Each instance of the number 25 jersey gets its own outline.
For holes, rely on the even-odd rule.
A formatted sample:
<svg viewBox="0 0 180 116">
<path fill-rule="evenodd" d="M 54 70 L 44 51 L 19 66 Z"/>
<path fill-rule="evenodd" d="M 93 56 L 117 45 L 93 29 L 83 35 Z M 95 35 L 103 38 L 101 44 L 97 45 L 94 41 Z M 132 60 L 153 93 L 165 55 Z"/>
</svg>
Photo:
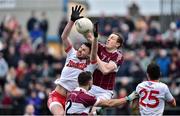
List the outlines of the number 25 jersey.
<svg viewBox="0 0 180 116">
<path fill-rule="evenodd" d="M 163 114 L 165 104 L 165 100 L 167 102 L 173 102 L 174 99 L 169 90 L 167 85 L 161 82 L 149 81 L 145 81 L 141 83 L 136 87 L 136 91 L 139 95 L 139 106 L 140 114 L 143 115 L 149 115 L 162 116 Z"/>
</svg>

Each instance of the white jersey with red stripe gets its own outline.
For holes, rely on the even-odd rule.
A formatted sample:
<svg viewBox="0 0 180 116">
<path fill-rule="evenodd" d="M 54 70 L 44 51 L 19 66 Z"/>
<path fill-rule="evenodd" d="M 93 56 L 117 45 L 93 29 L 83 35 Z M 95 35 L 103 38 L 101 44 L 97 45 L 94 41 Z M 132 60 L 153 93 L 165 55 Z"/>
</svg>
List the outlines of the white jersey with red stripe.
<svg viewBox="0 0 180 116">
<path fill-rule="evenodd" d="M 56 84 L 58 84 L 62 86 L 69 91 L 71 91 L 75 89 L 75 88 L 79 86 L 78 85 L 77 78 L 80 73 L 84 71 L 90 71 L 92 74 L 96 66 L 96 63 L 91 62 L 91 64 L 87 59 L 83 59 L 83 60 L 77 58 L 76 53 L 77 51 L 72 47 L 67 51 L 65 52 L 67 52 L 67 56 L 66 60 L 65 65 L 61 73 L 61 77 L 56 80 L 55 83 Z"/>
<path fill-rule="evenodd" d="M 136 91 L 139 95 L 139 107 L 140 113 L 141 115 L 162 116 L 163 114 L 164 109 L 165 105 L 165 101 L 168 102 L 172 102 L 174 99 L 172 95 L 169 90 L 167 85 L 161 82 L 149 81 L 145 81 L 141 83 L 136 87 Z"/>
</svg>

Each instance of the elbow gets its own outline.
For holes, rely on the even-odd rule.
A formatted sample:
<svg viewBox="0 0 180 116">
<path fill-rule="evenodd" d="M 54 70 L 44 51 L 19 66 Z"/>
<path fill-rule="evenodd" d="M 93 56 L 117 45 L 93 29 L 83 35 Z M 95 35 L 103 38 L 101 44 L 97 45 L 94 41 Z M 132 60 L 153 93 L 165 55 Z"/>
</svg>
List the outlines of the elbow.
<svg viewBox="0 0 180 116">
<path fill-rule="evenodd" d="M 114 101 L 109 103 L 108 102 L 107 107 L 114 107 L 119 106 L 117 105 L 119 104 Z"/>
<path fill-rule="evenodd" d="M 116 105 L 112 104 L 108 104 L 108 107 L 114 107 Z"/>
<path fill-rule="evenodd" d="M 102 72 L 103 75 L 107 75 L 109 73 L 107 72 Z"/>
<path fill-rule="evenodd" d="M 66 37 L 63 33 L 61 36 L 62 41 L 63 39 L 64 41 Z"/>
<path fill-rule="evenodd" d="M 103 75 L 106 75 L 110 72 L 107 70 L 101 70 L 101 71 Z"/>
<path fill-rule="evenodd" d="M 107 75 L 109 73 L 108 69 L 103 67 L 99 67 L 99 69 L 103 75 Z"/>
<path fill-rule="evenodd" d="M 176 107 L 176 104 L 173 104 L 172 107 Z"/>
<path fill-rule="evenodd" d="M 176 103 L 172 103 L 174 104 L 170 104 L 171 107 L 176 107 Z"/>
<path fill-rule="evenodd" d="M 170 106 L 172 107 L 176 107 L 176 100 L 175 99 L 171 102 L 169 102 Z"/>
<path fill-rule="evenodd" d="M 103 75 L 106 75 L 114 71 L 115 70 L 108 67 L 104 66 L 103 66 L 99 67 L 99 68 Z"/>
<path fill-rule="evenodd" d="M 109 100 L 107 100 L 103 102 L 102 103 L 101 105 L 98 106 L 108 107 L 112 107 L 113 106 L 113 102 Z"/>
<path fill-rule="evenodd" d="M 176 107 L 176 102 L 175 102 L 170 106 L 175 107 Z"/>
<path fill-rule="evenodd" d="M 61 35 L 61 39 L 64 40 L 68 38 L 68 34 L 65 30 Z"/>
<path fill-rule="evenodd" d="M 107 103 L 103 106 L 106 107 L 113 107 L 113 104 L 111 103 Z"/>
</svg>

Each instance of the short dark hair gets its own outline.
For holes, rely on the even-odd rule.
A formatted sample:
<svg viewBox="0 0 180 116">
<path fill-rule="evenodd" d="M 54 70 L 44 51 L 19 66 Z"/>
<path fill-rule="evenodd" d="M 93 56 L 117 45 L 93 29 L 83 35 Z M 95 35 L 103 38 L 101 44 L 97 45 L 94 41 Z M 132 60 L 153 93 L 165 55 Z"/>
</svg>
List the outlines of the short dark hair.
<svg viewBox="0 0 180 116">
<path fill-rule="evenodd" d="M 120 47 L 119 45 L 118 49 L 123 46 L 124 38 L 120 33 L 112 33 L 118 36 L 117 42 L 120 43 Z"/>
<path fill-rule="evenodd" d="M 79 86 L 86 86 L 91 79 L 92 79 L 92 75 L 91 72 L 87 71 L 83 72 L 81 72 L 78 77 L 78 80 Z"/>
<path fill-rule="evenodd" d="M 156 80 L 160 78 L 160 67 L 155 63 L 153 62 L 149 64 L 147 68 L 147 72 L 149 76 L 150 79 L 152 80 Z"/>
<path fill-rule="evenodd" d="M 86 42 L 82 43 L 90 49 L 91 52 L 91 43 Z"/>
</svg>

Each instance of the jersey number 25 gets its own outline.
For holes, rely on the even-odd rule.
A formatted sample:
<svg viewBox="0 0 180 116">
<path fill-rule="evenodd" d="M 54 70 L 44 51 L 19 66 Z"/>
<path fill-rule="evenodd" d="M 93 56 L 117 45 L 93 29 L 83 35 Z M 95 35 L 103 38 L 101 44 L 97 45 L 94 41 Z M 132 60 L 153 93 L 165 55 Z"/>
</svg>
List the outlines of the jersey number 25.
<svg viewBox="0 0 180 116">
<path fill-rule="evenodd" d="M 159 102 L 159 99 L 155 96 L 159 94 L 159 91 L 154 90 L 148 91 L 146 89 L 142 89 L 140 92 L 140 94 L 144 94 L 143 95 L 141 98 L 139 103 L 141 103 L 139 104 L 145 107 L 154 108 L 158 106 Z M 152 100 L 156 102 L 152 103 L 144 103 L 144 101 L 147 97 L 149 101 L 153 101 Z"/>
</svg>

